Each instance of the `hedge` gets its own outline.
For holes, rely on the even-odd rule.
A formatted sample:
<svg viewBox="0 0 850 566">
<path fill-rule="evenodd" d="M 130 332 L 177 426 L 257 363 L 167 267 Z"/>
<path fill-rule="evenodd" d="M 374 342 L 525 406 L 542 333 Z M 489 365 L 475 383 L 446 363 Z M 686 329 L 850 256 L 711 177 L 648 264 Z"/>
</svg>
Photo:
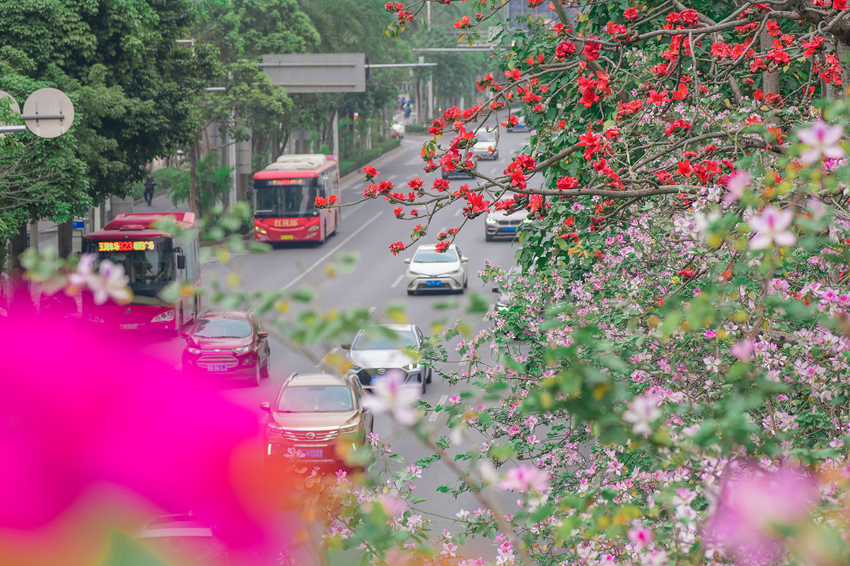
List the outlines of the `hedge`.
<svg viewBox="0 0 850 566">
<path fill-rule="evenodd" d="M 372 149 L 363 151 L 353 155 L 348 159 L 340 162 L 340 178 L 352 172 L 365 165 L 384 154 L 399 146 L 401 142 L 400 138 L 392 138 L 373 145 Z"/>
</svg>

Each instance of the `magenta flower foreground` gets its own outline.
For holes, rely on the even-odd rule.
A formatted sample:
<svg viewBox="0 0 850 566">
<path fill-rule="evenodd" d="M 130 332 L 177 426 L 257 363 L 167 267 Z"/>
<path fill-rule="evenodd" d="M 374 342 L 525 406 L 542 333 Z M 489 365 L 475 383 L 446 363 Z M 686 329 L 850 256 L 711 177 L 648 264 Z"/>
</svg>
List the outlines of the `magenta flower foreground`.
<svg viewBox="0 0 850 566">
<path fill-rule="evenodd" d="M 760 216 L 755 216 L 749 219 L 748 225 L 757 233 L 750 243 L 750 248 L 754 250 L 764 249 L 773 244 L 780 246 L 789 246 L 796 243 L 797 237 L 786 229 L 792 224 L 794 216 L 792 211 L 788 209 L 780 210 L 772 206 L 767 206 Z"/>
<path fill-rule="evenodd" d="M 223 399 L 219 394 L 183 380 L 172 364 L 153 356 L 138 336 L 90 334 L 84 327 L 44 318 L 34 322 L 4 321 L 0 329 L 0 343 L 17 345 L 8 353 L 0 379 L 4 393 L 0 398 L 0 462 L 0 529 L 24 530 L 33 534 L 73 505 L 85 491 L 103 483 L 128 491 L 167 513 L 206 513 L 214 516 L 229 544 L 254 544 L 263 538 L 263 527 L 241 502 L 231 474 L 236 448 L 257 432 L 257 417 Z M 48 356 L 45 352 L 45 341 L 28 338 L 42 336 L 46 324 L 53 338 Z"/>
<path fill-rule="evenodd" d="M 830 126 L 821 120 L 816 120 L 809 129 L 802 129 L 797 132 L 798 137 L 801 143 L 810 147 L 800 155 L 800 161 L 805 164 L 809 165 L 818 162 L 821 157 L 835 159 L 843 157 L 845 154 L 844 150 L 838 144 L 844 134 L 843 129 L 840 125 Z"/>
<path fill-rule="evenodd" d="M 389 371 L 384 378 L 377 380 L 373 388 L 373 394 L 364 398 L 363 405 L 377 414 L 389 412 L 398 423 L 408 427 L 419 420 L 419 413 L 413 408 L 413 404 L 418 400 L 420 395 L 418 386 L 414 384 L 405 384 L 403 374 L 398 371 Z"/>
</svg>

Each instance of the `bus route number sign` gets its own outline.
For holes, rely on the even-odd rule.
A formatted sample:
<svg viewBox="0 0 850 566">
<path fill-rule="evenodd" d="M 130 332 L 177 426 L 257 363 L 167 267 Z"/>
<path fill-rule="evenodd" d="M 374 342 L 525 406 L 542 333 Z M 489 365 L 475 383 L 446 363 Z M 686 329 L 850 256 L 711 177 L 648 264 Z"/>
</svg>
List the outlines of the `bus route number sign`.
<svg viewBox="0 0 850 566">
<path fill-rule="evenodd" d="M 98 249 L 100 252 L 129 251 L 139 251 L 154 250 L 154 241 L 118 241 L 116 242 L 102 241 L 98 243 Z"/>
<path fill-rule="evenodd" d="M 302 179 L 272 179 L 268 181 L 272 185 L 294 185 L 301 184 Z"/>
</svg>

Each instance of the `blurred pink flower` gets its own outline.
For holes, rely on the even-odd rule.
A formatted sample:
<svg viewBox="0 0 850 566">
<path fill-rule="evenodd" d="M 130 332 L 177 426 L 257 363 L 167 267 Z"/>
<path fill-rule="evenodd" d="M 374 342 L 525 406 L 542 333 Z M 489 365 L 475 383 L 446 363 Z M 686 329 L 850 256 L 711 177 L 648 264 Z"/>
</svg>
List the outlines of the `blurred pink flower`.
<svg viewBox="0 0 850 566">
<path fill-rule="evenodd" d="M 777 526 L 798 524 L 808 519 L 810 509 L 817 490 L 816 481 L 802 469 L 794 466 L 786 466 L 775 472 L 766 471 L 755 466 L 749 466 L 726 481 L 718 503 L 706 527 L 706 538 L 724 547 L 726 551 L 735 557 L 738 564 L 752 564 L 773 563 L 784 554 L 783 536 Z"/>
<path fill-rule="evenodd" d="M 406 384 L 403 372 L 399 371 L 390 371 L 384 377 L 377 380 L 373 387 L 372 395 L 366 396 L 363 401 L 363 406 L 377 414 L 390 412 L 397 422 L 405 426 L 410 426 L 419 420 L 419 414 L 413 406 L 420 396 L 420 388 L 414 384 Z"/>
<path fill-rule="evenodd" d="M 78 289 L 87 288 L 92 292 L 95 304 L 102 305 L 110 298 L 121 304 L 129 302 L 132 298 L 132 294 L 128 286 L 129 280 L 125 273 L 123 266 L 106 260 L 100 261 L 97 271 L 94 270 L 94 263 L 97 258 L 96 254 L 84 254 L 78 263 L 76 272 L 69 274 L 68 279 L 71 293 Z"/>
<path fill-rule="evenodd" d="M 0 343 L 16 346 L 6 354 L 0 374 L 0 463 L 0 529 L 18 530 L 30 537 L 49 529 L 47 525 L 97 486 L 113 485 L 169 513 L 204 513 L 216 519 L 222 538 L 232 545 L 256 544 L 264 535 L 261 523 L 249 510 L 239 486 L 234 485 L 234 474 L 247 471 L 239 457 L 243 443 L 257 433 L 257 416 L 232 404 L 219 393 L 182 378 L 173 361 L 159 356 L 169 348 L 159 343 L 154 351 L 139 334 L 96 334 L 86 326 L 42 317 L 34 320 L 5 320 L 0 327 Z"/>
<path fill-rule="evenodd" d="M 524 464 L 517 467 L 511 468 L 507 471 L 504 479 L 499 482 L 499 487 L 504 490 L 509 491 L 516 491 L 522 493 L 533 491 L 540 493 L 548 492 L 549 486 L 548 482 L 549 478 L 548 472 L 527 464 Z"/>
<path fill-rule="evenodd" d="M 747 171 L 735 171 L 729 178 L 726 185 L 728 192 L 723 196 L 723 204 L 730 204 L 738 201 L 742 196 L 746 187 L 752 182 L 752 178 Z"/>
<path fill-rule="evenodd" d="M 796 236 L 786 229 L 792 224 L 794 216 L 790 209 L 780 210 L 772 206 L 766 206 L 761 215 L 751 217 L 748 221 L 749 226 L 756 233 L 749 245 L 750 249 L 755 250 L 763 249 L 774 243 L 778 246 L 789 246 L 794 244 L 797 240 Z"/>
<path fill-rule="evenodd" d="M 644 548 L 653 540 L 653 532 L 648 528 L 641 526 L 637 526 L 637 527 L 630 529 L 627 534 L 630 541 L 640 549 Z"/>
<path fill-rule="evenodd" d="M 660 399 L 653 394 L 648 394 L 635 397 L 628 406 L 628 410 L 624 413 L 622 417 L 624 421 L 632 423 L 634 432 L 648 437 L 652 432 L 651 423 L 663 416 L 658 408 Z"/>
<path fill-rule="evenodd" d="M 754 343 L 752 339 L 749 338 L 739 343 L 733 344 L 730 348 L 730 353 L 739 360 L 745 362 L 749 361 L 752 357 L 754 352 Z"/>
<path fill-rule="evenodd" d="M 801 143 L 810 146 L 800 156 L 799 161 L 808 165 L 818 162 L 822 157 L 836 159 L 844 156 L 845 152 L 838 144 L 841 140 L 844 134 L 843 129 L 840 125 L 831 126 L 819 119 L 813 123 L 811 128 L 798 130 L 797 136 Z"/>
</svg>

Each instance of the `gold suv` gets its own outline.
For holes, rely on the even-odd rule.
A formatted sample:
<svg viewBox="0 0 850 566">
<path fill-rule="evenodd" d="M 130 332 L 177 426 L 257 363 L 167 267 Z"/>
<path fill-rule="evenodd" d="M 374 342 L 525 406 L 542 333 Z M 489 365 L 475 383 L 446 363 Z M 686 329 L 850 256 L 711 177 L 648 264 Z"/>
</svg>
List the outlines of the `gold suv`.
<svg viewBox="0 0 850 566">
<path fill-rule="evenodd" d="M 364 391 L 356 376 L 343 377 L 326 374 L 295 374 L 289 377 L 283 385 L 274 403 L 263 402 L 260 407 L 269 414 L 264 434 L 267 460 L 271 462 L 288 462 L 297 453 L 300 461 L 315 463 L 338 463 L 343 452 L 363 450 L 367 435 L 373 431 L 373 415 L 362 406 Z"/>
</svg>

